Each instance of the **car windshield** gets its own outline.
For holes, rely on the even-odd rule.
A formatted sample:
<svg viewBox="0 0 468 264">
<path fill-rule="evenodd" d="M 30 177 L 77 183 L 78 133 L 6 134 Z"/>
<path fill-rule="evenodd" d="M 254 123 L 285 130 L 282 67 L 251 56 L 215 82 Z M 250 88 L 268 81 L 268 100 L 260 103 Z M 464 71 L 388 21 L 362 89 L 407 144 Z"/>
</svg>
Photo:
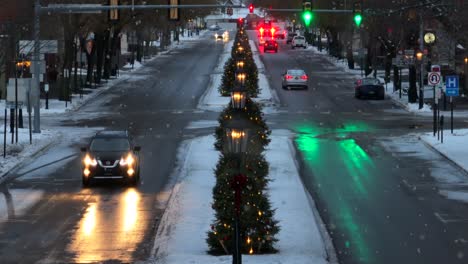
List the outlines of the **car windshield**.
<svg viewBox="0 0 468 264">
<path fill-rule="evenodd" d="M 380 84 L 380 81 L 378 79 L 370 78 L 366 78 L 368 79 L 363 79 L 362 81 L 362 85 L 376 85 Z"/>
<path fill-rule="evenodd" d="M 288 69 L 287 74 L 295 76 L 300 76 L 305 75 L 305 72 L 302 70 L 289 70 Z"/>
<path fill-rule="evenodd" d="M 110 152 L 127 151 L 130 149 L 130 145 L 128 139 L 122 138 L 97 138 L 93 139 L 90 146 L 90 150 L 93 151 L 101 152 L 105 152 L 109 151 Z"/>
</svg>

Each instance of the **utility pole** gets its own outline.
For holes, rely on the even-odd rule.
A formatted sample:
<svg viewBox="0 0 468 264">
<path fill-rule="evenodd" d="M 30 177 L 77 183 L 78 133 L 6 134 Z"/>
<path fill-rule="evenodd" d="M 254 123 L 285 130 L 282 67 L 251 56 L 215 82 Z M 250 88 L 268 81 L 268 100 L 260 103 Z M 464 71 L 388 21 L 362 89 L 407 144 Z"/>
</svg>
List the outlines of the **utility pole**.
<svg viewBox="0 0 468 264">
<path fill-rule="evenodd" d="M 33 99 L 34 109 L 34 128 L 33 133 L 41 133 L 40 126 L 40 60 L 40 35 L 39 37 L 40 31 L 40 0 L 35 0 L 34 11 L 34 57 L 33 61 L 34 67 L 33 78 L 31 95 Z"/>
<path fill-rule="evenodd" d="M 420 52 L 422 52 L 423 53 L 423 57 L 421 58 L 420 65 L 420 78 L 419 97 L 419 109 L 422 109 L 424 105 L 424 56 L 424 42 L 423 35 L 424 27 L 422 11 L 420 11 L 419 14 L 420 23 L 419 36 L 420 43 L 419 44 Z"/>
</svg>

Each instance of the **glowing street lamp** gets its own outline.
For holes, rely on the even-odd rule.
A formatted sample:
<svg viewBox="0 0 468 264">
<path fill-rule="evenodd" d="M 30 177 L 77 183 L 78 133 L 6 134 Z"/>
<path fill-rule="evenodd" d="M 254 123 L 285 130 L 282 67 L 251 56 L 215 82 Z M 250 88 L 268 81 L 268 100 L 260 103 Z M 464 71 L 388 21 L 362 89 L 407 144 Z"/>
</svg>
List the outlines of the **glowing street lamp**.
<svg viewBox="0 0 468 264">
<path fill-rule="evenodd" d="M 231 99 L 232 107 L 236 109 L 241 109 L 245 107 L 246 97 L 246 92 L 240 86 L 240 88 L 235 90 L 232 92 L 231 93 Z"/>
<path fill-rule="evenodd" d="M 416 57 L 418 61 L 422 61 L 423 57 L 423 52 L 420 51 L 416 53 Z"/>
<path fill-rule="evenodd" d="M 243 60 L 239 60 L 236 64 L 238 70 L 244 69 L 243 68 L 245 64 Z"/>
<path fill-rule="evenodd" d="M 244 85 L 245 83 L 246 78 L 246 74 L 243 72 L 241 71 L 236 74 L 236 78 L 239 84 Z"/>
</svg>

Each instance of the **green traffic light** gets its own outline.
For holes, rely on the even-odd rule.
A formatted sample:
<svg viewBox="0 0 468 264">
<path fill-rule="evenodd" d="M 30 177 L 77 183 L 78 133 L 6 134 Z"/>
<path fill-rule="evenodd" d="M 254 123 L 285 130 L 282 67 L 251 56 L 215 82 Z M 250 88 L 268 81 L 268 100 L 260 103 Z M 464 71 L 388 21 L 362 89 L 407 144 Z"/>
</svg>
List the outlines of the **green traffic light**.
<svg viewBox="0 0 468 264">
<path fill-rule="evenodd" d="M 360 14 L 355 14 L 354 19 L 354 21 L 356 25 L 357 26 L 359 27 L 362 21 L 362 15 Z"/>
<path fill-rule="evenodd" d="M 306 26 L 307 27 L 309 26 L 313 18 L 313 16 L 311 12 L 309 11 L 305 11 L 302 16 L 303 16 L 303 19 Z"/>
</svg>

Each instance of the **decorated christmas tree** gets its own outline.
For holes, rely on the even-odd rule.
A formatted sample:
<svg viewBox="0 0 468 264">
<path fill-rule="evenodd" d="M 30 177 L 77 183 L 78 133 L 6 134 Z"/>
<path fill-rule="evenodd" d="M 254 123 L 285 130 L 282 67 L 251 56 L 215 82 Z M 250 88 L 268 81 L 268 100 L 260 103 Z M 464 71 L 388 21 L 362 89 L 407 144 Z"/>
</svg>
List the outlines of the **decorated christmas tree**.
<svg viewBox="0 0 468 264">
<path fill-rule="evenodd" d="M 251 99 L 247 97 L 242 108 L 234 108 L 230 103 L 219 116 L 219 126 L 215 132 L 216 139 L 215 148 L 222 153 L 215 170 L 216 183 L 213 189 L 213 200 L 212 207 L 215 212 L 215 219 L 208 234 L 207 241 L 211 254 L 233 254 L 235 219 L 238 219 L 242 254 L 263 254 L 276 252 L 274 245 L 277 240 L 275 237 L 279 231 L 278 222 L 273 218 L 274 212 L 271 206 L 266 190 L 269 181 L 268 176 L 269 167 L 263 153 L 270 140 L 269 136 L 271 132 L 264 121 L 260 106 Z M 237 61 L 241 60 L 245 62 L 244 69 L 247 75 L 245 86 L 248 96 L 258 95 L 258 83 L 257 70 L 245 32 L 239 30 L 233 45 L 231 62 L 226 63 L 222 89 L 232 85 L 231 90 L 236 84 L 235 74 Z M 240 121 L 249 127 L 248 132 L 249 136 L 245 150 L 242 154 L 228 152 L 227 127 L 233 120 Z"/>
</svg>

